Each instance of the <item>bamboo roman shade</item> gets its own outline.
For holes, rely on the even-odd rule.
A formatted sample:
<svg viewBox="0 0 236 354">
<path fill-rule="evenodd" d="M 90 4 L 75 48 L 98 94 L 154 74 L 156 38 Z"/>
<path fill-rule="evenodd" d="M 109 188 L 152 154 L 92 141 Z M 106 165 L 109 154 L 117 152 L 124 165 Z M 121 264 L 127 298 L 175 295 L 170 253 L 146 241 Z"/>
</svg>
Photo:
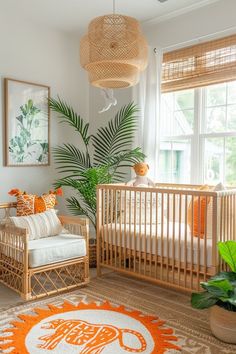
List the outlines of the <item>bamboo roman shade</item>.
<svg viewBox="0 0 236 354">
<path fill-rule="evenodd" d="M 199 44 L 189 47 L 165 53 L 163 57 L 162 74 L 162 92 L 168 92 L 204 86 L 229 81 L 236 80 L 236 35 L 232 35 L 227 37 Z"/>
</svg>

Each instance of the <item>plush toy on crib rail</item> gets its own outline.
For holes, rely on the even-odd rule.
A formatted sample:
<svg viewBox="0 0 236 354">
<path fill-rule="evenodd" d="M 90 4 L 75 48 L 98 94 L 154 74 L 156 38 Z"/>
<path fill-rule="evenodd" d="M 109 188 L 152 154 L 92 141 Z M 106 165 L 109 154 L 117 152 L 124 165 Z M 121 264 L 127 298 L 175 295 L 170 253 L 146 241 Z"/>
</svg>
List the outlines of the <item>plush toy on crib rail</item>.
<svg viewBox="0 0 236 354">
<path fill-rule="evenodd" d="M 130 186 L 149 187 L 154 187 L 155 185 L 155 184 L 152 180 L 147 177 L 147 174 L 149 169 L 149 165 L 143 162 L 141 162 L 134 165 L 133 168 L 136 174 L 136 177 L 132 180 L 128 182 L 127 183 L 126 185 Z"/>
</svg>

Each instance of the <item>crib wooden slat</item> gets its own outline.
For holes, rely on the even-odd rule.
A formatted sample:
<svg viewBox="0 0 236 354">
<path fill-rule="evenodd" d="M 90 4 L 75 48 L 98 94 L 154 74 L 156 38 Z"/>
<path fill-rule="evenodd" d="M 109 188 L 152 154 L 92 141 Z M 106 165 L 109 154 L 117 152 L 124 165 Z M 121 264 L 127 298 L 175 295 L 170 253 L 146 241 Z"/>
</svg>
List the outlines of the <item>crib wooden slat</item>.
<svg viewBox="0 0 236 354">
<path fill-rule="evenodd" d="M 181 229 L 182 211 L 182 201 L 181 194 L 178 195 L 179 205 L 179 219 L 178 221 L 179 225 L 178 232 L 179 230 L 178 239 L 178 284 L 180 287 L 181 277 L 181 235 L 182 229 Z"/>
<path fill-rule="evenodd" d="M 153 221 L 153 194 L 151 191 L 150 196 L 150 228 L 149 249 L 149 253 L 151 256 L 149 262 L 149 273 L 152 277 L 152 266 L 153 248 L 153 230 L 152 226 L 155 219 Z"/>
<path fill-rule="evenodd" d="M 123 247 L 122 242 L 123 244 L 122 239 L 122 230 L 121 215 L 119 218 L 119 248 L 118 246 L 119 252 L 119 268 L 122 268 L 122 245 Z M 122 190 L 120 190 L 119 193 L 119 215 L 120 213 L 120 206 L 122 202 Z"/>
<path fill-rule="evenodd" d="M 105 261 L 105 243 L 104 234 L 105 218 L 105 191 L 106 190 L 102 189 L 102 262 L 104 265 Z"/>
<path fill-rule="evenodd" d="M 227 221 L 226 223 L 227 217 L 227 196 L 224 196 L 224 230 L 223 237 L 223 241 L 226 241 L 227 227 Z"/>
<path fill-rule="evenodd" d="M 115 259 L 115 267 L 117 267 L 117 224 L 118 205 L 117 207 L 118 200 L 118 196 L 117 198 L 118 193 L 116 189 L 115 192 L 115 221 L 114 219 L 115 225 L 115 243 L 114 247 Z"/>
<path fill-rule="evenodd" d="M 175 198 L 175 194 L 172 194 L 173 201 L 172 205 L 173 209 L 173 214 L 172 231 L 173 235 L 172 240 L 172 283 L 174 283 L 174 278 L 175 256 L 175 230 L 176 214 L 176 208 L 175 204 L 176 202 Z"/>
<path fill-rule="evenodd" d="M 203 266 L 204 270 L 203 275 L 203 280 L 206 281 L 207 265 L 207 244 L 208 226 L 208 220 L 207 220 L 209 204 L 207 203 L 210 203 L 212 199 L 208 200 L 206 196 L 205 199 L 205 209 L 204 216 L 205 226 L 203 240 L 204 243 L 203 248 Z"/>
<path fill-rule="evenodd" d="M 197 244 L 197 290 L 200 290 L 200 273 L 199 275 L 200 267 L 200 247 L 201 229 L 201 212 L 202 210 L 201 205 L 202 197 L 198 196 L 197 201 L 198 199 L 198 216 L 197 221 L 198 227 Z"/>
<path fill-rule="evenodd" d="M 162 281 L 163 277 L 163 262 L 164 254 L 163 256 L 164 243 L 163 239 L 164 227 L 164 193 L 161 193 L 161 248 L 160 263 L 161 261 L 160 267 L 161 265 L 160 272 L 160 278 Z"/>
<path fill-rule="evenodd" d="M 236 212 L 236 195 L 231 196 L 233 197 L 233 207 L 232 212 L 233 224 L 232 239 L 236 241 L 236 216 L 235 218 Z"/>
<path fill-rule="evenodd" d="M 131 258 L 132 246 L 132 242 L 131 225 L 131 191 L 129 191 L 129 205 L 128 207 L 129 211 L 128 209 L 129 215 L 129 271 L 131 271 Z"/>
<path fill-rule="evenodd" d="M 170 197 L 168 193 L 167 196 L 167 235 L 166 244 L 167 242 L 166 249 L 166 253 L 167 253 L 166 255 L 167 259 L 166 264 L 167 262 L 166 269 L 166 278 L 168 282 L 169 280 L 169 231 L 170 215 L 170 206 L 169 197 Z"/>
<path fill-rule="evenodd" d="M 137 204 L 137 193 L 138 192 L 134 191 L 134 272 L 136 272 L 136 224 L 137 226 L 136 220 Z"/>
<path fill-rule="evenodd" d="M 143 234 L 144 240 L 142 240 L 142 244 L 144 245 L 144 275 L 146 275 L 147 261 L 147 192 L 145 192 L 144 197 L 145 212 L 144 217 L 144 236 Z M 149 241 L 150 243 L 151 241 L 151 236 L 150 234 Z M 150 204 L 150 201 L 149 202 Z"/>
<path fill-rule="evenodd" d="M 123 191 L 124 193 L 124 204 L 125 208 L 124 221 L 124 262 L 123 266 L 126 270 L 127 254 L 126 256 L 127 250 L 127 207 L 126 209 L 127 203 L 127 191 Z"/>
<path fill-rule="evenodd" d="M 224 206 L 223 202 L 223 198 L 221 198 L 220 201 L 220 237 L 219 241 L 223 241 L 223 218 L 224 212 L 223 210 Z M 222 258 L 220 258 L 220 262 L 219 267 L 220 265 L 220 270 L 222 270 Z M 213 223 L 214 221 L 214 216 L 212 221 Z"/>
<path fill-rule="evenodd" d="M 157 264 L 158 256 L 158 226 L 160 221 L 159 218 L 159 195 L 160 194 L 156 193 L 156 217 L 155 234 L 155 255 L 154 260 L 155 264 L 154 275 L 155 279 L 157 279 L 157 270 L 158 262 Z"/>
<path fill-rule="evenodd" d="M 110 206 L 109 199 L 109 190 L 106 190 L 105 197 L 105 207 L 106 211 L 105 216 L 105 230 L 106 248 L 106 264 L 109 264 L 109 210 Z"/>
<path fill-rule="evenodd" d="M 227 213 L 228 217 L 229 228 L 228 239 L 230 239 L 231 238 L 232 226 L 231 213 L 230 215 L 231 205 L 231 196 L 228 196 L 228 215 Z"/>
<path fill-rule="evenodd" d="M 218 257 L 218 251 L 217 247 L 218 235 L 219 224 L 218 211 L 218 199 L 217 197 L 213 197 L 213 208 L 212 217 L 214 221 L 212 227 L 212 265 L 217 271 Z"/>
<path fill-rule="evenodd" d="M 143 217 L 142 212 L 142 193 L 140 190 L 139 195 L 139 207 L 138 211 L 139 217 L 139 231 L 138 236 L 139 254 L 139 272 L 141 275 L 141 268 L 142 262 L 141 258 L 142 250 L 142 218 Z M 146 208 L 145 211 L 146 213 Z"/>
<path fill-rule="evenodd" d="M 110 216 L 109 220 L 110 228 L 110 240 L 109 244 L 110 254 L 109 252 L 110 263 L 111 267 L 113 264 L 113 246 L 114 242 L 113 238 L 114 232 L 113 224 L 114 220 L 114 191 L 112 188 L 110 191 Z"/>
<path fill-rule="evenodd" d="M 184 202 L 185 202 L 184 207 L 185 212 L 184 217 L 184 250 L 184 287 L 188 286 L 187 285 L 187 226 L 188 228 L 187 221 L 187 195 L 185 195 Z"/>
<path fill-rule="evenodd" d="M 228 214 L 229 208 L 229 196 L 226 196 L 226 241 L 228 241 L 228 238 L 230 230 L 230 226 L 229 213 Z"/>
<path fill-rule="evenodd" d="M 191 236 L 190 253 L 190 258 L 191 256 L 190 263 L 190 283 L 192 289 L 193 287 L 193 280 L 194 256 L 193 244 L 194 234 L 194 197 L 195 196 L 191 195 L 191 211 L 190 209 L 191 215 Z"/>
</svg>

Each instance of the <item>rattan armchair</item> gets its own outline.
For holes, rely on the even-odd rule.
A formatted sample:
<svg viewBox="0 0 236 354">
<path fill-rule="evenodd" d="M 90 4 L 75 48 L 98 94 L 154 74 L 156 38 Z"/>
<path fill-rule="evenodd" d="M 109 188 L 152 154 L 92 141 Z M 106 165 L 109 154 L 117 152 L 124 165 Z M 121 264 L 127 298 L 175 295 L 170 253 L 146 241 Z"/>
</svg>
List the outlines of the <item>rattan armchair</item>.
<svg viewBox="0 0 236 354">
<path fill-rule="evenodd" d="M 47 264 L 32 268 L 29 264 L 29 247 L 28 230 L 5 224 L 0 225 L 0 282 L 4 284 L 20 294 L 26 300 L 30 300 L 57 293 L 87 284 L 89 280 L 89 253 L 88 249 L 89 241 L 89 221 L 85 218 L 66 216 L 59 216 L 60 220 L 63 226 L 74 235 L 78 235 L 86 241 L 86 255 L 79 257 L 65 260 L 54 263 Z M 8 214 L 10 208 L 15 206 L 12 204 L 0 204 L 0 209 L 4 209 Z"/>
</svg>

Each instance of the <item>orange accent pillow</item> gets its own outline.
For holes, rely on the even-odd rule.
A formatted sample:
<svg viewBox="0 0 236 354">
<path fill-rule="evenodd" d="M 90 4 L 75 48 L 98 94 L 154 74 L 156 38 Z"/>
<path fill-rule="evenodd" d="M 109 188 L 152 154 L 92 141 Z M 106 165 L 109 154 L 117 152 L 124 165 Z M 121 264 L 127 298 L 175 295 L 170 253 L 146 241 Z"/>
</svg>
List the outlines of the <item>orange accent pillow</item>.
<svg viewBox="0 0 236 354">
<path fill-rule="evenodd" d="M 10 195 L 15 196 L 16 196 L 17 200 L 17 216 L 25 216 L 40 213 L 48 210 L 54 208 L 54 207 L 57 203 L 56 197 L 58 196 L 62 196 L 62 189 L 60 188 L 55 191 L 50 191 L 40 196 L 35 195 L 20 191 L 19 189 L 12 189 L 9 193 Z"/>
<path fill-rule="evenodd" d="M 193 225 L 193 236 L 197 237 L 204 238 L 205 234 L 205 229 L 206 219 L 205 221 L 206 202 L 209 203 L 211 198 L 207 198 L 210 200 L 206 200 L 206 197 L 200 197 L 200 216 L 199 213 L 199 198 L 194 196 L 193 201 L 193 222 L 192 219 L 192 200 L 189 204 L 188 209 L 187 221 L 191 231 Z M 209 191 L 210 189 L 208 185 L 204 185 L 199 188 L 199 190 L 202 190 Z M 200 226 L 199 223 L 199 218 L 200 220 Z"/>
</svg>

